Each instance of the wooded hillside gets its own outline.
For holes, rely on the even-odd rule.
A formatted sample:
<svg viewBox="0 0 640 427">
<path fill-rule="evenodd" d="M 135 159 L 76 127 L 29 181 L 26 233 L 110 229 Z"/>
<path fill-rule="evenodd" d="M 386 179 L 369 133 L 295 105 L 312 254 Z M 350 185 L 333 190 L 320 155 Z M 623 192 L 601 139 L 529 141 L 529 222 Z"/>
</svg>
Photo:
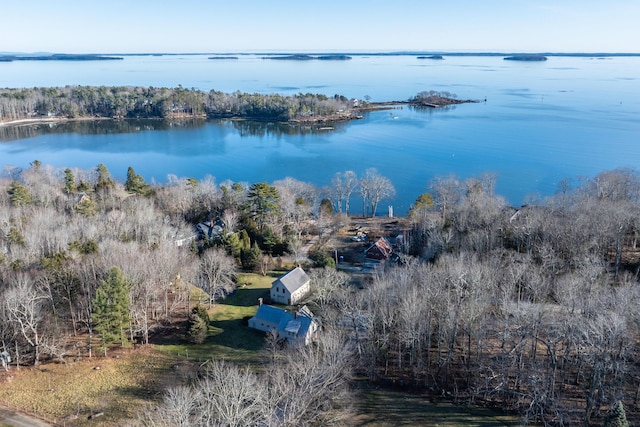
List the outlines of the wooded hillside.
<svg viewBox="0 0 640 427">
<path fill-rule="evenodd" d="M 202 180 L 169 176 L 166 185 L 150 185 L 130 167 L 125 184 L 116 182 L 103 164 L 92 170 L 56 169 L 35 160 L 27 170 L 10 170 L 0 182 L 0 339 L 14 361 L 22 366 L 104 354 L 133 342 L 143 344 L 189 310 L 190 285 L 195 285 L 212 299 L 223 298 L 234 290 L 236 271 L 269 272 L 285 254 L 308 267 L 328 266 L 313 273 L 314 295 L 307 301 L 320 316 L 330 341 L 318 345 L 317 366 L 334 366 L 321 357 L 339 357 L 340 372 L 317 370 L 318 379 L 333 379 L 318 394 L 338 396 L 347 391 L 351 372 L 380 384 L 408 387 L 458 402 L 490 405 L 519 413 L 525 421 L 553 425 L 600 425 L 608 409 L 621 400 L 631 424 L 640 422 L 638 410 L 640 313 L 637 306 L 639 287 L 640 174 L 631 168 L 607 171 L 573 185 L 564 180 L 555 196 L 514 209 L 494 192 L 494 179 L 489 175 L 463 181 L 453 177 L 433 179 L 429 193 L 419 196 L 407 219 L 411 228 L 395 249 L 399 261 L 384 263 L 361 289 L 351 285 L 350 276 L 336 270 L 329 238 L 345 219 L 351 194 L 362 190 L 372 215 L 380 198 L 389 197 L 394 186 L 374 170 L 359 178 L 349 171 L 333 176 L 332 187 L 323 190 L 290 178 L 272 183 L 216 183 L 212 176 Z M 215 364 L 211 373 L 216 380 L 230 376 L 259 384 L 254 388 L 274 397 L 262 378 L 234 366 Z M 311 424 L 315 415 L 332 416 L 346 408 L 342 404 L 288 413 L 297 425 Z M 195 224 L 220 218 L 225 232 L 218 237 L 193 240 Z M 306 235 L 319 236 L 308 261 L 300 256 Z M 191 406 L 185 418 L 197 423 L 202 415 Z M 197 389 L 183 388 L 181 396 L 193 396 Z M 287 365 L 294 369 L 310 369 L 307 365 Z"/>
</svg>

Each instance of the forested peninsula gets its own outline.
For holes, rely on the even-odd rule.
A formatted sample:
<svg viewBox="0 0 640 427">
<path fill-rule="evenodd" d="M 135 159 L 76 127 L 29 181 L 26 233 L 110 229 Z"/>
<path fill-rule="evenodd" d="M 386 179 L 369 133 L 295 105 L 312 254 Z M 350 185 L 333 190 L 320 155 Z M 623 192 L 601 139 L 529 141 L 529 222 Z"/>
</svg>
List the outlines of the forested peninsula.
<svg viewBox="0 0 640 427">
<path fill-rule="evenodd" d="M 188 118 L 212 118 L 242 119 L 299 123 L 312 123 L 346 121 L 361 118 L 363 112 L 404 104 L 433 108 L 468 102 L 477 102 L 472 100 L 460 100 L 453 94 L 447 92 L 425 91 L 406 101 L 374 102 L 348 98 L 341 95 L 328 96 L 321 94 L 301 93 L 293 95 L 246 93 L 239 92 L 225 93 L 214 90 L 207 92 L 193 88 L 189 89 L 179 86 L 175 88 L 134 87 L 122 86 L 109 87 L 103 86 L 66 86 L 44 88 L 0 89 L 0 125 L 14 125 L 47 120 L 90 119 L 128 119 L 151 118 L 165 119 Z"/>
</svg>

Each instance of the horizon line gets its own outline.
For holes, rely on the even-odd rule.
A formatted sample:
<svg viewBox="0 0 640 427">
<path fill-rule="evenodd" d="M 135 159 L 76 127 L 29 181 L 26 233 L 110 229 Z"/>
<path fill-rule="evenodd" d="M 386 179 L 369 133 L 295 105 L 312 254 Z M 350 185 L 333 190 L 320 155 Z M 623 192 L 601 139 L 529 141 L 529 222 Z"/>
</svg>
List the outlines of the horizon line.
<svg viewBox="0 0 640 427">
<path fill-rule="evenodd" d="M 8 56 L 12 55 L 21 56 L 37 55 L 42 56 L 51 55 L 118 55 L 122 56 L 179 55 L 277 55 L 297 54 L 318 55 L 348 55 L 361 56 L 370 55 L 387 56 L 430 55 L 467 56 L 490 56 L 523 55 L 564 56 L 600 56 L 604 57 L 619 56 L 640 56 L 640 52 L 598 52 L 576 51 L 559 52 L 509 51 L 489 50 L 485 51 L 443 50 L 409 50 L 387 51 L 364 51 L 360 50 L 348 51 L 335 51 L 329 50 L 325 51 L 279 50 L 268 50 L 250 51 L 241 51 L 181 52 L 135 52 L 127 53 L 111 52 L 99 53 L 95 52 L 81 53 L 46 52 L 20 52 L 6 51 L 0 52 L 0 56 Z"/>
</svg>

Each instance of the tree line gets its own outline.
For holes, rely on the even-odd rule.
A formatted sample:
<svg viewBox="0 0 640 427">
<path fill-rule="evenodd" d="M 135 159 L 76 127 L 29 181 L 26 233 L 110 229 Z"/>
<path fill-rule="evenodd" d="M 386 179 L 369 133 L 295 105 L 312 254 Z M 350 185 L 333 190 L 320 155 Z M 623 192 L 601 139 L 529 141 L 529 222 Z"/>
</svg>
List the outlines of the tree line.
<svg viewBox="0 0 640 427">
<path fill-rule="evenodd" d="M 193 88 L 184 88 L 113 86 L 67 86 L 63 87 L 8 88 L 0 89 L 0 122 L 42 118 L 103 118 L 126 119 L 160 118 L 165 119 L 188 118 L 238 118 L 265 121 L 296 122 L 312 122 L 320 120 L 342 121 L 359 117 L 354 111 L 368 107 L 368 101 L 350 100 L 339 94 L 329 97 L 323 94 L 301 93 L 294 95 L 247 93 L 240 92 L 226 93 L 214 90 L 207 92 Z M 422 91 L 406 102 L 413 105 L 434 107 L 475 101 L 456 99 L 455 93 L 432 91 Z"/>
<path fill-rule="evenodd" d="M 35 160 L 26 170 L 8 169 L 0 182 L 0 349 L 11 353 L 14 364 L 37 364 L 46 360 L 108 352 L 111 347 L 149 342 L 150 337 L 179 314 L 192 313 L 190 284 L 199 287 L 209 305 L 233 291 L 240 268 L 265 273 L 277 266 L 279 255 L 289 253 L 297 261 L 306 235 L 320 235 L 319 243 L 310 253 L 316 266 L 328 266 L 312 271 L 314 292 L 310 302 L 321 316 L 326 339 L 303 356 L 271 346 L 271 363 L 289 369 L 257 372 L 216 362 L 193 383 L 169 390 L 161 414 L 172 414 L 196 425 L 307 424 L 312 413 L 343 420 L 349 409 L 344 399 L 351 372 L 374 382 L 410 387 L 460 402 L 492 405 L 522 414 L 524 421 L 553 425 L 589 425 L 600 422 L 608 409 L 622 402 L 630 420 L 638 420 L 640 314 L 637 306 L 640 251 L 637 246 L 640 224 L 640 175 L 634 169 L 616 169 L 575 183 L 562 181 L 555 195 L 514 208 L 495 192 L 495 177 L 488 175 L 462 180 L 454 176 L 434 178 L 427 193 L 418 196 L 406 219 L 410 226 L 397 247 L 400 262 L 380 268 L 362 290 L 352 285 L 350 276 L 334 269 L 331 255 L 322 245 L 348 214 L 352 195 L 361 194 L 368 215 L 375 215 L 379 198 L 388 197 L 393 185 L 372 169 L 359 177 L 352 171 L 338 173 L 324 189 L 291 178 L 251 184 L 169 176 L 165 185 L 151 185 L 129 167 L 125 183 L 118 183 L 103 163 L 91 170 L 54 168 Z M 225 227 L 222 235 L 193 240 L 193 225 L 219 218 Z M 322 397 L 297 408 L 292 397 L 310 389 Z M 267 408 L 253 405 L 258 399 L 237 397 L 255 392 L 272 404 Z M 214 389 L 224 378 L 235 387 L 224 393 Z M 146 421 L 160 426 L 178 422 L 154 418 Z M 72 337 L 88 337 L 79 347 Z"/>
<path fill-rule="evenodd" d="M 583 180 L 572 186 L 568 180 L 560 183 L 557 194 L 514 209 L 494 192 L 495 177 L 489 174 L 465 180 L 452 176 L 435 178 L 430 185 L 430 192 L 418 196 L 407 218 L 411 226 L 396 248 L 400 255 L 399 264 L 384 264 L 363 287 L 355 287 L 349 275 L 331 267 L 312 270 L 313 293 L 310 302 L 321 315 L 323 328 L 332 340 L 338 330 L 348 358 L 347 371 L 377 384 L 427 392 L 429 396 L 466 404 L 487 405 L 520 414 L 524 425 L 633 425 L 640 417 L 638 413 L 640 311 L 637 307 L 640 254 L 637 242 L 640 231 L 640 175 L 634 169 L 617 169 Z M 260 399 L 232 399 L 235 404 L 252 415 L 238 423 L 246 425 L 263 425 L 277 407 L 273 404 L 253 412 Z M 199 402 L 200 392 L 209 395 L 209 384 L 195 381 L 186 392 L 193 398 L 176 400 L 172 390 L 157 412 L 168 416 L 164 426 L 175 422 L 170 409 L 179 401 Z M 214 417 L 217 422 L 234 426 L 215 403 L 216 409 L 198 409 L 191 406 L 186 419 L 199 425 L 209 425 L 199 417 Z M 348 207 L 350 172 L 334 176 L 335 194 Z M 333 410 L 347 416 L 339 422 L 349 426 L 349 408 L 343 402 L 327 399 Z M 252 374 L 249 384 L 269 380 L 272 368 L 267 368 L 264 374 Z M 226 394 L 220 392 L 214 400 L 224 400 L 224 406 L 231 405 Z M 237 367 L 227 367 L 224 375 L 236 375 Z M 301 425 L 313 424 L 307 418 L 295 420 Z M 353 393 L 345 388 L 336 396 Z"/>
<path fill-rule="evenodd" d="M 273 182 L 244 183 L 226 182 L 219 184 L 210 176 L 200 180 L 170 176 L 165 185 L 151 185 L 130 166 L 127 171 L 125 183 L 117 182 L 103 163 L 92 170 L 55 169 L 36 160 L 25 170 L 6 167 L 7 176 L 0 181 L 0 290 L 4 298 L 2 328 L 3 345 L 16 354 L 16 364 L 34 363 L 68 354 L 64 336 L 88 333 L 92 340 L 88 345 L 88 353 L 99 347 L 104 352 L 113 344 L 125 345 L 135 341 L 147 343 L 152 332 L 179 311 L 189 311 L 189 283 L 198 286 L 209 298 L 209 304 L 234 290 L 238 268 L 265 273 L 274 267 L 279 256 L 290 253 L 298 257 L 310 224 L 327 229 L 334 210 L 331 202 L 323 196 L 331 191 L 289 178 Z M 218 218 L 224 225 L 224 234 L 196 239 L 194 226 L 199 223 L 209 223 Z M 360 181 L 363 187 L 375 186 L 370 180 L 382 177 L 371 169 Z M 318 263 L 323 265 L 333 259 L 319 248 L 314 251 Z"/>
<path fill-rule="evenodd" d="M 637 306 L 640 269 L 640 175 L 634 169 L 616 169 L 572 184 L 563 180 L 554 196 L 534 200 L 518 209 L 508 206 L 503 198 L 494 193 L 494 177 L 488 175 L 463 181 L 453 176 L 433 179 L 430 193 L 419 197 L 409 215 L 413 225 L 400 249 L 404 252 L 401 263 L 378 273 L 364 290 L 332 285 L 325 289 L 322 300 L 335 322 L 349 328 L 358 351 L 357 370 L 373 381 L 423 390 L 461 402 L 496 406 L 522 414 L 524 422 L 548 425 L 600 425 L 608 409 L 623 402 L 630 420 L 638 420 L 640 310 Z"/>
<path fill-rule="evenodd" d="M 43 88 L 0 89 L 0 121 L 7 121 L 47 117 L 74 118 L 174 118 L 178 117 L 239 118 L 286 121 L 296 119 L 332 116 L 350 111 L 352 103 L 343 96 L 337 95 L 330 97 L 320 94 L 303 93 L 287 96 L 276 94 L 252 94 L 239 92 L 225 93 L 213 90 L 208 93 L 194 88 L 190 89 L 179 86 L 175 88 L 136 87 L 122 86 L 113 87 L 99 86 L 67 86 Z"/>
</svg>

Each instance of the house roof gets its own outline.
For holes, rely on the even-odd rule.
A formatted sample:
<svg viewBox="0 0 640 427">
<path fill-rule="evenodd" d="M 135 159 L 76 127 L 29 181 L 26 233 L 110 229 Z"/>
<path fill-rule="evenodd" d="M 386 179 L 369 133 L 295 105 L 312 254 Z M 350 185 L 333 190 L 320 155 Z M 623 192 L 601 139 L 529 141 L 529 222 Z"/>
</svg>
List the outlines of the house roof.
<svg viewBox="0 0 640 427">
<path fill-rule="evenodd" d="M 305 306 L 299 311 L 297 316 L 291 313 L 282 310 L 283 313 L 277 329 L 287 332 L 293 332 L 297 338 L 304 337 L 309 329 L 314 320 L 311 311 Z"/>
<path fill-rule="evenodd" d="M 393 250 L 389 242 L 385 238 L 381 237 L 373 243 L 366 251 L 368 253 L 371 251 L 378 251 L 383 257 L 388 258 L 392 254 Z"/>
<path fill-rule="evenodd" d="M 302 322 L 298 320 L 291 320 L 289 321 L 288 321 L 284 329 L 287 332 L 291 332 L 297 335 L 302 325 Z"/>
<path fill-rule="evenodd" d="M 273 282 L 272 285 L 279 281 L 291 294 L 304 285 L 310 280 L 308 275 L 304 271 L 301 267 L 296 267 L 295 269 L 290 271 Z"/>
<path fill-rule="evenodd" d="M 279 325 L 277 327 L 278 332 L 284 331 L 294 333 L 298 339 L 305 336 L 311 325 L 311 323 L 315 321 L 313 314 L 306 305 L 297 311 L 297 316 L 282 309 L 269 305 L 263 304 L 259 306 L 254 319 L 259 320 Z"/>
<path fill-rule="evenodd" d="M 214 221 L 212 220 L 199 223 L 195 226 L 196 233 L 201 237 L 204 238 L 206 237 L 211 239 L 220 238 L 224 231 L 224 223 L 220 220 Z"/>
<path fill-rule="evenodd" d="M 263 304 L 258 307 L 258 309 L 254 317 L 258 319 L 266 321 L 271 323 L 278 324 L 280 323 L 283 312 L 286 313 L 286 311 L 269 305 Z"/>
</svg>

